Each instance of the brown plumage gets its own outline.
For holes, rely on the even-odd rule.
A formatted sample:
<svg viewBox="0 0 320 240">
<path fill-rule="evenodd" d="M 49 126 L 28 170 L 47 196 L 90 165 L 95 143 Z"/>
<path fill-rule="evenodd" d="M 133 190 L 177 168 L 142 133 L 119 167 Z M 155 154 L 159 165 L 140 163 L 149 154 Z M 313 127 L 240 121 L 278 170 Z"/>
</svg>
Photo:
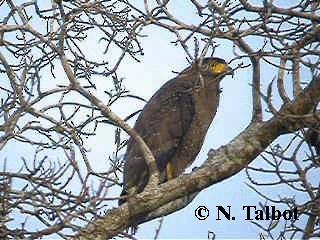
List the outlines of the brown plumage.
<svg viewBox="0 0 320 240">
<path fill-rule="evenodd" d="M 167 82 L 156 92 L 145 106 L 138 118 L 134 127 L 137 132 L 144 140 L 154 155 L 160 175 L 160 181 L 164 182 L 180 175 L 195 159 L 201 148 L 209 126 L 215 115 L 218 107 L 220 90 L 219 85 L 220 80 L 231 71 L 223 59 L 215 58 L 204 58 L 201 67 L 198 61 L 182 72 L 175 78 Z M 124 187 L 119 204 L 122 204 L 130 195 L 142 192 L 148 181 L 149 177 L 149 170 L 137 143 L 131 138 L 129 140 L 126 153 L 124 157 Z"/>
<path fill-rule="evenodd" d="M 306 133 L 305 134 L 305 140 L 306 138 L 307 143 L 314 147 L 317 155 L 320 156 L 320 127 L 319 125 L 317 130 L 317 128 L 312 128 L 308 129 Z"/>
</svg>

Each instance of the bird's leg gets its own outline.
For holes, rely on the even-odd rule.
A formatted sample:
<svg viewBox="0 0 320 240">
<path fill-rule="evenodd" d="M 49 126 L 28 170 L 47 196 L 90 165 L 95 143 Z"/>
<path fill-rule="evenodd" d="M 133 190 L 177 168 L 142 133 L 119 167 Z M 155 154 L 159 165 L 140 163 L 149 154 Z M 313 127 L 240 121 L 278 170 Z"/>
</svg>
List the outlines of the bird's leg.
<svg viewBox="0 0 320 240">
<path fill-rule="evenodd" d="M 173 165 L 171 161 L 169 161 L 166 166 L 166 175 L 167 181 L 173 179 L 174 177 L 174 170 Z"/>
</svg>

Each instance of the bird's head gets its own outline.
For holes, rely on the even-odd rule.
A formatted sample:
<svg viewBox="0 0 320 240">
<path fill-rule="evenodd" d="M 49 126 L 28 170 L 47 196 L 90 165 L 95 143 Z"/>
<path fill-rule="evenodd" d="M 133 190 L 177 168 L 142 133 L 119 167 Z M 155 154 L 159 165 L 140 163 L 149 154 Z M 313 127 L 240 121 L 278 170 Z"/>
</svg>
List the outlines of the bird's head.
<svg viewBox="0 0 320 240">
<path fill-rule="evenodd" d="M 232 68 L 228 66 L 228 65 L 224 60 L 220 58 L 209 57 L 203 59 L 200 67 L 201 71 L 202 72 L 215 77 L 220 75 L 222 76 L 230 74 L 233 74 L 233 72 Z M 196 64 L 200 64 L 199 60 Z"/>
</svg>

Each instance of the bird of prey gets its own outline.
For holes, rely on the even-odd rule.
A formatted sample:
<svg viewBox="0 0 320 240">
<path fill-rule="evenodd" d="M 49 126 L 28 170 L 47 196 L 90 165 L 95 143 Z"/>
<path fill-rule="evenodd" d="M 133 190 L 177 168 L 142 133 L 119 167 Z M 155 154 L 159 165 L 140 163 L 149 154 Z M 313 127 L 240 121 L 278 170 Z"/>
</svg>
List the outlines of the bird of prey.
<svg viewBox="0 0 320 240">
<path fill-rule="evenodd" d="M 223 59 L 211 57 L 195 61 L 192 65 L 181 72 L 178 76 L 164 84 L 151 98 L 145 106 L 139 116 L 135 124 L 134 129 L 143 139 L 150 149 L 154 156 L 158 169 L 161 183 L 176 177 L 182 173 L 195 159 L 201 148 L 208 129 L 216 113 L 219 101 L 219 97 L 220 91 L 219 84 L 221 80 L 226 74 L 230 74 L 232 70 Z M 131 195 L 142 192 L 148 181 L 150 175 L 148 167 L 137 143 L 131 137 L 128 142 L 127 149 L 124 158 L 124 183 L 119 205 L 123 204 Z"/>
</svg>

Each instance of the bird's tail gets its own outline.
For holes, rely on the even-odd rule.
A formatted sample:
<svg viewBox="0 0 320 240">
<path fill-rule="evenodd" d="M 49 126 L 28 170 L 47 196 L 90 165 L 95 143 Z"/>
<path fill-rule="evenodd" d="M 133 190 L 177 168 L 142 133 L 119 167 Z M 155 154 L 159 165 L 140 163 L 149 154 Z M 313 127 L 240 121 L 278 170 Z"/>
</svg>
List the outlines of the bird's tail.
<svg viewBox="0 0 320 240">
<path fill-rule="evenodd" d="M 126 201 L 127 191 L 124 189 L 123 189 L 120 195 L 120 197 L 118 201 L 118 204 L 119 206 L 125 203 Z"/>
<path fill-rule="evenodd" d="M 118 205 L 120 206 L 126 202 L 127 201 L 126 197 L 127 199 L 127 191 L 124 189 L 123 189 L 120 195 L 120 197 L 118 201 Z M 126 232 L 132 234 L 130 235 L 135 235 L 137 231 L 138 227 L 137 225 L 134 224 L 130 225 L 130 226 L 126 228 Z"/>
</svg>

